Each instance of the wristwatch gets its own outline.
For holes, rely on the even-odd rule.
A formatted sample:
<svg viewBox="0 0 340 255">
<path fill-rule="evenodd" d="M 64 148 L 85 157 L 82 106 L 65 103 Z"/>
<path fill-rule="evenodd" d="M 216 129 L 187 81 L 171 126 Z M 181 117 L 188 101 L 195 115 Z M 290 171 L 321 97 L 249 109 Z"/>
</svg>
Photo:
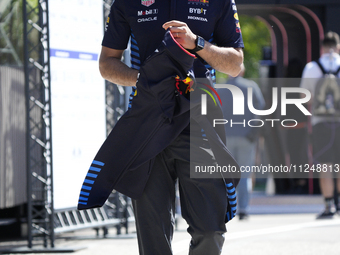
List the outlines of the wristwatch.
<svg viewBox="0 0 340 255">
<path fill-rule="evenodd" d="M 195 53 L 203 49 L 205 45 L 205 40 L 201 37 L 197 35 L 197 39 L 196 37 L 195 43 L 196 47 L 195 48 L 190 50 L 190 52 Z"/>
</svg>

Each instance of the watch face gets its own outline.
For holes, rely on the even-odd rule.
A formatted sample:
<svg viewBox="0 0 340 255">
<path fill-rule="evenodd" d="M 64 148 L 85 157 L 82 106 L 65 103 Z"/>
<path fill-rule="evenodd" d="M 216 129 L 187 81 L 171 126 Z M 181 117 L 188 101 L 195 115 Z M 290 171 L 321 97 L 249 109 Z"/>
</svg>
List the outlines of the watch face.
<svg viewBox="0 0 340 255">
<path fill-rule="evenodd" d="M 203 38 L 202 37 L 198 37 L 197 43 L 197 47 L 198 47 L 202 49 L 204 48 L 205 42 Z"/>
</svg>

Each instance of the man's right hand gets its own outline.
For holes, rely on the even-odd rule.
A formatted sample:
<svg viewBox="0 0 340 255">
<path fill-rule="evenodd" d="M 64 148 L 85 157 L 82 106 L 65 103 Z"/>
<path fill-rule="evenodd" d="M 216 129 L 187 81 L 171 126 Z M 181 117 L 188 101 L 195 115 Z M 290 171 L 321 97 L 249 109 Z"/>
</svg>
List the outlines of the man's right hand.
<svg viewBox="0 0 340 255">
<path fill-rule="evenodd" d="M 186 49 L 190 50 L 195 48 L 195 41 L 197 37 L 190 29 L 186 23 L 180 21 L 174 20 L 173 20 L 163 24 L 163 28 L 166 30 L 169 28 L 174 37 L 176 41 L 180 44 Z"/>
</svg>

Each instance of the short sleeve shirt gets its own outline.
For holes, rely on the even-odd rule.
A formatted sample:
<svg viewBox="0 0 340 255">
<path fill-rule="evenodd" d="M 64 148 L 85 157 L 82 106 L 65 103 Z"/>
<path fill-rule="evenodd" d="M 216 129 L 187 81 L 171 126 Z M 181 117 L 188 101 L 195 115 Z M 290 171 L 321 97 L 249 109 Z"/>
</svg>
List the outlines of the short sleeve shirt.
<svg viewBox="0 0 340 255">
<path fill-rule="evenodd" d="M 194 34 L 199 35 L 208 41 L 222 47 L 244 48 L 237 10 L 234 0 L 131 0 L 115 0 L 111 7 L 110 13 L 107 21 L 102 45 L 106 47 L 119 50 L 123 50 L 127 48 L 131 36 L 131 67 L 138 70 L 140 66 L 148 56 L 152 54 L 162 41 L 165 31 L 161 26 L 166 22 L 172 20 L 178 20 L 186 23 Z"/>
</svg>

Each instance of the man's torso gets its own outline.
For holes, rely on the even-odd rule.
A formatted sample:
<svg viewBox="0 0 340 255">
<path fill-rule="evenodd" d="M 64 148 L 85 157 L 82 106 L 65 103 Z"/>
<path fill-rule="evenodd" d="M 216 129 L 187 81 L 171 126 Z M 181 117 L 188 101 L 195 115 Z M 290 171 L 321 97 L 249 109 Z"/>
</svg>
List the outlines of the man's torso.
<svg viewBox="0 0 340 255">
<path fill-rule="evenodd" d="M 125 25 L 124 30 L 129 26 L 131 37 L 131 58 L 132 68 L 139 69 L 140 64 L 158 47 L 162 40 L 165 32 L 161 25 L 170 20 L 178 20 L 186 23 L 193 33 L 201 36 L 207 41 L 214 43 L 220 46 L 239 47 L 243 47 L 242 39 L 238 42 L 234 43 L 234 38 L 240 37 L 239 22 L 235 2 L 229 0 L 225 1 L 219 0 L 186 0 L 182 1 L 170 0 L 148 0 L 150 1 L 136 0 L 131 1 L 123 0 L 116 0 L 111 9 L 111 13 L 115 14 L 114 8 L 119 10 L 119 14 L 127 24 Z M 126 38 L 116 38 L 118 33 L 114 34 L 111 39 L 106 31 L 103 42 L 103 46 L 113 48 L 117 48 L 112 44 L 113 40 L 126 40 Z M 228 13 L 228 27 L 218 27 L 218 23 L 225 18 L 222 14 Z M 215 34 L 223 34 L 222 29 L 226 29 L 226 35 L 230 34 L 230 41 L 225 37 Z M 110 31 L 110 25 L 106 26 Z M 111 17 L 110 22 L 113 22 Z"/>
</svg>

